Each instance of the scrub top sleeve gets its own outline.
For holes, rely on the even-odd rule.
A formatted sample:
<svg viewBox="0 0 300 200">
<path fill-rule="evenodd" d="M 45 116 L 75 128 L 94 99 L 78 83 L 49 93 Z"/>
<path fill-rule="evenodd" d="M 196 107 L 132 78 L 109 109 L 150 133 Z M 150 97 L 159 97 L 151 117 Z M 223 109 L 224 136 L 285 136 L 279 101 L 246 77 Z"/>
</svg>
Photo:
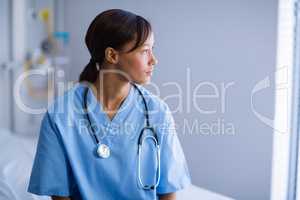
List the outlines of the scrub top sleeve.
<svg viewBox="0 0 300 200">
<path fill-rule="evenodd" d="M 28 191 L 29 192 L 39 195 L 56 196 L 71 196 L 71 193 L 73 185 L 73 179 L 70 166 L 63 147 L 62 142 L 59 137 L 58 130 L 55 124 L 52 120 L 48 112 L 47 112 L 44 117 L 41 124 L 40 133 L 36 153 L 33 165 L 29 184 Z"/>
<path fill-rule="evenodd" d="M 160 147 L 161 157 L 161 175 L 159 184 L 157 188 L 157 194 L 163 194 L 175 192 L 184 188 L 191 184 L 191 178 L 189 172 L 184 154 L 179 140 L 176 131 L 175 126 L 174 119 L 168 107 L 167 106 L 167 110 L 165 119 L 163 122 L 162 127 L 159 131 L 162 139 Z"/>
</svg>

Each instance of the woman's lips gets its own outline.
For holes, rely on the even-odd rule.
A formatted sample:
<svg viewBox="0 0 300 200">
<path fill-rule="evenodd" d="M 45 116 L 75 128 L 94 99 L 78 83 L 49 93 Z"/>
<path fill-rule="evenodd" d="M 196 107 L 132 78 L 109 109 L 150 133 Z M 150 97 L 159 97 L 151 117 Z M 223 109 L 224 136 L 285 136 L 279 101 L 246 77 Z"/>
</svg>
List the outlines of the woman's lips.
<svg viewBox="0 0 300 200">
<path fill-rule="evenodd" d="M 150 71 L 146 72 L 147 75 L 150 76 L 152 75 L 152 71 Z"/>
</svg>

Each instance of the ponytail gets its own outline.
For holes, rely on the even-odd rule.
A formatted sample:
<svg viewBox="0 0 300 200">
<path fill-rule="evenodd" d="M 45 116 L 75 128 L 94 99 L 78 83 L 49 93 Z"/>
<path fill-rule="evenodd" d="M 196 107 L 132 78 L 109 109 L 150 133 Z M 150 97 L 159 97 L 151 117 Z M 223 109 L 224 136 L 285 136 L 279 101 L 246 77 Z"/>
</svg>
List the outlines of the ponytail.
<svg viewBox="0 0 300 200">
<path fill-rule="evenodd" d="M 105 50 L 108 46 L 117 50 L 121 50 L 124 46 L 126 44 L 132 41 L 135 41 L 135 46 L 128 52 L 130 52 L 141 46 L 146 40 L 150 34 L 152 29 L 150 24 L 147 20 L 142 17 L 128 11 L 123 10 L 119 9 L 111 9 L 103 12 L 96 16 L 89 26 L 85 38 L 85 42 L 90 54 L 92 58 L 81 73 L 79 77 L 79 82 L 85 81 L 93 83 L 97 80 L 99 72 L 97 68 L 96 63 L 102 66 L 105 59 Z"/>
<path fill-rule="evenodd" d="M 96 66 L 96 62 L 92 59 L 91 58 L 89 62 L 81 73 L 79 77 L 79 82 L 86 81 L 90 82 L 91 83 L 95 82 L 98 76 L 98 72 L 99 73 Z"/>
</svg>

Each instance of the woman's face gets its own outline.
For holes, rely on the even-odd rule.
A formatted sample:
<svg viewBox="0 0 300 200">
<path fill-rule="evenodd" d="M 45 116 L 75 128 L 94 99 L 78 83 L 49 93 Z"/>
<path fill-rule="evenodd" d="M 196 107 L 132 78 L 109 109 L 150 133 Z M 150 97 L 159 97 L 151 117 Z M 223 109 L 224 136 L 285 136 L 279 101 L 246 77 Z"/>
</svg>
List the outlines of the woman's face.
<svg viewBox="0 0 300 200">
<path fill-rule="evenodd" d="M 144 84 L 149 82 L 151 78 L 154 67 L 157 63 L 158 62 L 154 56 L 153 51 L 154 40 L 154 36 L 152 32 L 142 46 L 139 47 L 133 51 L 128 53 L 121 53 L 119 54 L 118 67 L 120 69 L 128 76 L 130 77 L 131 81 L 132 81 L 139 84 Z M 126 51 L 131 49 L 135 43 L 131 42 L 124 46 L 125 51 Z"/>
</svg>

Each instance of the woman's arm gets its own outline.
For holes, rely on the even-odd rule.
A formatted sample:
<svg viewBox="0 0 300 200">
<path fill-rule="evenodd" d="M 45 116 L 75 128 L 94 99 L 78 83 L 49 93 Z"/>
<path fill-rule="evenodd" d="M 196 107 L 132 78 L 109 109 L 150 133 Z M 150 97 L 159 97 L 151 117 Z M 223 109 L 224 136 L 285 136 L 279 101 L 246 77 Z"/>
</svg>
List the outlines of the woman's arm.
<svg viewBox="0 0 300 200">
<path fill-rule="evenodd" d="M 160 195 L 159 196 L 159 200 L 176 200 L 176 193 L 174 192 L 175 193 L 171 193 Z"/>
<path fill-rule="evenodd" d="M 52 198 L 51 196 L 52 200 L 71 200 L 71 198 L 67 197 L 66 197 L 52 196 Z"/>
</svg>

